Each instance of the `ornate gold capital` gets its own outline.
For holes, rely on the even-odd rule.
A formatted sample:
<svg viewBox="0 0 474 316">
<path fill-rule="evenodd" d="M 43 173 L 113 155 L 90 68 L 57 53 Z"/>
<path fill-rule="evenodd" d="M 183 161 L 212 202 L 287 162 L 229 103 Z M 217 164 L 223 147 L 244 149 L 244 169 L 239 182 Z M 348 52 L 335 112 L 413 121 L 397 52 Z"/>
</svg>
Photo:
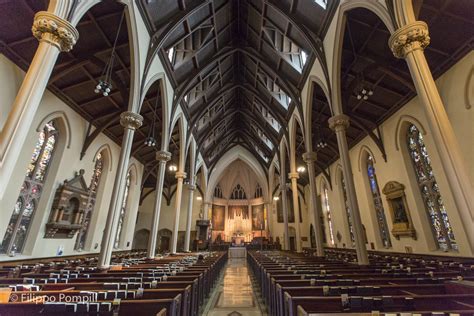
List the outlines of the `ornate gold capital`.
<svg viewBox="0 0 474 316">
<path fill-rule="evenodd" d="M 79 34 L 76 28 L 72 24 L 50 12 L 45 11 L 36 12 L 32 28 L 32 33 L 38 40 L 47 42 L 57 47 L 61 52 L 67 52 L 71 50 L 79 38 Z"/>
<path fill-rule="evenodd" d="M 337 131 L 343 129 L 343 130 L 347 129 L 350 125 L 350 117 L 344 114 L 340 114 L 338 115 L 332 116 L 332 117 L 328 119 L 329 126 L 333 131 Z"/>
<path fill-rule="evenodd" d="M 185 179 L 187 175 L 185 172 L 178 172 L 180 171 L 176 172 L 175 177 L 177 179 Z"/>
<path fill-rule="evenodd" d="M 299 175 L 298 172 L 292 172 L 288 174 L 289 179 L 294 179 L 292 178 L 299 179 Z"/>
<path fill-rule="evenodd" d="M 317 153 L 315 152 L 307 152 L 303 154 L 303 159 L 307 164 L 315 162 L 317 159 Z"/>
<path fill-rule="evenodd" d="M 168 162 L 171 158 L 171 153 L 167 151 L 158 151 L 156 154 L 156 160 L 163 162 Z"/>
<path fill-rule="evenodd" d="M 412 23 L 404 26 L 400 28 L 392 34 L 389 40 L 389 45 L 395 57 L 400 58 L 405 58 L 407 54 L 415 50 L 421 49 L 422 50 L 429 45 L 430 41 L 429 33 L 427 24 L 422 21 L 416 21 Z"/>
<path fill-rule="evenodd" d="M 142 126 L 143 121 L 143 117 L 139 114 L 134 112 L 128 111 L 121 113 L 120 118 L 120 124 L 125 128 L 131 129 L 133 130 L 137 129 Z"/>
</svg>

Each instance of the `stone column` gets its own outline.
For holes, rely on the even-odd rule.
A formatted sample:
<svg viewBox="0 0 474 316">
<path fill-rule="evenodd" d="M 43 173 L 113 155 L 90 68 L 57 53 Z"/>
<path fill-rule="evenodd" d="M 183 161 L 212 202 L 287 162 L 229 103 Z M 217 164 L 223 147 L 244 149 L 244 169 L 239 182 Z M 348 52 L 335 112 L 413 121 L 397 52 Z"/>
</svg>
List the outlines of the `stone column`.
<svg viewBox="0 0 474 316">
<path fill-rule="evenodd" d="M 98 263 L 98 267 L 102 269 L 108 268 L 110 265 L 111 258 L 117 232 L 119 216 L 122 205 L 126 183 L 127 172 L 128 168 L 134 133 L 142 124 L 143 120 L 142 116 L 134 112 L 123 112 L 120 116 L 120 123 L 124 128 L 124 132 L 119 160 L 112 193 L 111 200 L 107 216 L 106 223 L 102 239 Z"/>
<path fill-rule="evenodd" d="M 187 214 L 186 229 L 185 236 L 184 251 L 189 253 L 190 243 L 191 228 L 192 222 L 193 202 L 195 186 L 192 177 L 191 177 L 190 181 L 191 181 L 187 187 L 189 191 L 188 210 Z"/>
<path fill-rule="evenodd" d="M 203 214 L 203 218 L 204 220 L 208 220 L 209 216 L 209 210 L 212 204 L 212 202 L 210 202 L 206 201 L 205 203 L 204 201 Z"/>
<path fill-rule="evenodd" d="M 156 153 L 156 158 L 159 162 L 155 190 L 154 212 L 153 213 L 152 222 L 148 246 L 147 256 L 151 259 L 155 257 L 155 253 L 156 249 L 157 239 L 159 228 L 159 224 L 161 208 L 163 185 L 167 162 L 171 159 L 171 153 L 164 151 L 160 151 Z"/>
<path fill-rule="evenodd" d="M 350 120 L 348 116 L 343 114 L 332 116 L 328 121 L 330 128 L 335 131 L 337 137 L 338 147 L 343 169 L 343 174 L 346 186 L 347 196 L 352 216 L 353 225 L 358 264 L 361 265 L 366 265 L 369 263 L 367 251 L 364 238 L 364 234 L 362 224 L 355 188 L 347 141 L 346 136 L 346 130 L 350 124 Z"/>
<path fill-rule="evenodd" d="M 265 224 L 266 236 L 269 240 L 270 236 L 270 218 L 272 210 L 272 206 L 273 206 L 272 202 L 268 202 L 268 201 L 264 203 L 265 211 L 264 216 L 265 214 Z"/>
<path fill-rule="evenodd" d="M 431 133 L 450 187 L 466 233 L 470 244 L 471 252 L 474 252 L 474 231 L 473 226 L 474 214 L 472 194 L 473 189 L 468 178 L 468 173 L 460 148 L 434 80 L 424 54 L 424 48 L 428 46 L 430 42 L 429 31 L 426 23 L 421 21 L 413 21 L 406 24 L 393 33 L 389 40 L 389 45 L 396 57 L 405 59 L 407 63 L 418 95 L 424 108 Z"/>
<path fill-rule="evenodd" d="M 177 250 L 177 244 L 179 229 L 179 220 L 181 209 L 182 190 L 183 186 L 183 182 L 186 177 L 186 173 L 184 172 L 178 171 L 175 176 L 177 180 L 177 185 L 175 197 L 175 218 L 173 227 L 174 227 L 172 235 L 172 245 L 171 254 L 175 254 Z"/>
<path fill-rule="evenodd" d="M 280 183 L 280 187 L 282 198 L 282 207 L 284 223 L 284 236 L 283 240 L 284 244 L 283 246 L 283 250 L 288 250 L 290 249 L 289 234 L 288 215 L 288 211 L 287 192 L 287 187 L 286 180 L 283 172 L 282 174 Z"/>
<path fill-rule="evenodd" d="M 35 16 L 32 28 L 32 33 L 39 41 L 39 45 L 23 81 L 7 118 L 4 126 L 0 132 L 0 199 L 2 198 L 23 146 L 31 126 L 47 85 L 57 59 L 60 52 L 66 52 L 72 49 L 79 37 L 77 29 L 69 22 L 50 12 L 40 11 Z"/>
<path fill-rule="evenodd" d="M 203 212 L 202 219 L 207 221 L 209 218 L 209 208 L 211 207 L 212 203 L 213 202 L 205 201 L 203 203 Z M 205 229 L 205 233 L 206 239 L 207 240 L 209 239 L 207 238 L 209 233 L 209 227 L 208 225 Z M 201 225 L 200 230 L 202 227 Z"/>
<path fill-rule="evenodd" d="M 298 185 L 297 181 L 300 175 L 296 172 L 292 172 L 288 174 L 288 176 L 291 180 L 291 186 L 293 202 L 294 216 L 295 220 L 296 236 L 296 248 L 297 252 L 301 252 L 302 250 L 302 245 L 300 227 L 299 204 L 298 193 Z"/>
<path fill-rule="evenodd" d="M 317 158 L 316 152 L 308 152 L 303 154 L 303 158 L 307 165 L 308 174 L 309 178 L 310 190 L 310 207 L 314 218 L 315 230 L 315 235 L 317 252 L 317 256 L 324 256 L 323 233 L 321 229 L 322 226 L 321 219 L 318 213 L 317 204 L 317 193 L 316 180 L 315 167 L 314 165 Z"/>
</svg>

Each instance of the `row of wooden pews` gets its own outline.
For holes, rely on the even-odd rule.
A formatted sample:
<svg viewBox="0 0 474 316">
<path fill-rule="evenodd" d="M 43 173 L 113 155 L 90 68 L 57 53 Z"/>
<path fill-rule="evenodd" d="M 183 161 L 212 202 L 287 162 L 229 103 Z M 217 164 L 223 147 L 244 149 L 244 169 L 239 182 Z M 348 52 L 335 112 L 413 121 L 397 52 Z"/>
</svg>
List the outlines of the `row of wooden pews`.
<svg viewBox="0 0 474 316">
<path fill-rule="evenodd" d="M 332 313 L 348 313 L 391 314 L 404 313 L 426 315 L 474 315 L 474 258 L 429 257 L 394 254 L 370 253 L 370 265 L 362 266 L 356 265 L 355 254 L 349 250 L 335 250 L 327 249 L 325 258 L 279 251 L 249 251 L 247 257 L 248 265 L 258 282 L 270 315 L 280 316 L 311 315 L 322 315 Z"/>
<path fill-rule="evenodd" d="M 177 255 L 158 258 L 153 260 L 145 258 L 146 253 L 141 253 L 115 256 L 111 268 L 107 270 L 96 269 L 98 257 L 88 257 L 71 260 L 55 260 L 48 263 L 24 264 L 18 265 L 4 264 L 0 269 L 0 288 L 8 290 L 8 302 L 0 303 L 0 315 L 81 315 L 148 315 L 197 316 L 227 260 L 227 252 L 215 252 Z"/>
</svg>

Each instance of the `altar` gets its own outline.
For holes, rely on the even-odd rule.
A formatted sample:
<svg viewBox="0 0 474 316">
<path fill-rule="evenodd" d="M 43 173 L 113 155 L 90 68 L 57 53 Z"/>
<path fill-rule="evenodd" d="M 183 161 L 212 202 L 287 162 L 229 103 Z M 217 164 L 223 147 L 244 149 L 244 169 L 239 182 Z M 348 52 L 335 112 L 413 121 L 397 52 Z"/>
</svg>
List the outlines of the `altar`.
<svg viewBox="0 0 474 316">
<path fill-rule="evenodd" d="M 229 258 L 246 258 L 246 248 L 244 247 L 230 247 L 228 251 Z"/>
<path fill-rule="evenodd" d="M 245 238 L 242 236 L 233 236 L 231 240 L 232 245 L 235 246 L 243 246 L 245 241 Z"/>
</svg>

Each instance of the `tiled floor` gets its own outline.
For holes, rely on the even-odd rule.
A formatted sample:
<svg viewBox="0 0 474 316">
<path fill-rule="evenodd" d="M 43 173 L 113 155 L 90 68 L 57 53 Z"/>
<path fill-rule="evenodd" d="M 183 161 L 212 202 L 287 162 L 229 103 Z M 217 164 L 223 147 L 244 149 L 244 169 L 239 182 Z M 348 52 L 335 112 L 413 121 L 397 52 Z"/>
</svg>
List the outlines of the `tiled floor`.
<svg viewBox="0 0 474 316">
<path fill-rule="evenodd" d="M 228 263 L 225 269 L 223 277 L 213 293 L 204 311 L 203 315 L 212 316 L 218 316 L 225 315 L 236 316 L 240 315 L 244 316 L 265 315 L 260 309 L 260 305 L 252 289 L 252 285 L 246 263 L 246 259 L 229 259 Z"/>
</svg>

